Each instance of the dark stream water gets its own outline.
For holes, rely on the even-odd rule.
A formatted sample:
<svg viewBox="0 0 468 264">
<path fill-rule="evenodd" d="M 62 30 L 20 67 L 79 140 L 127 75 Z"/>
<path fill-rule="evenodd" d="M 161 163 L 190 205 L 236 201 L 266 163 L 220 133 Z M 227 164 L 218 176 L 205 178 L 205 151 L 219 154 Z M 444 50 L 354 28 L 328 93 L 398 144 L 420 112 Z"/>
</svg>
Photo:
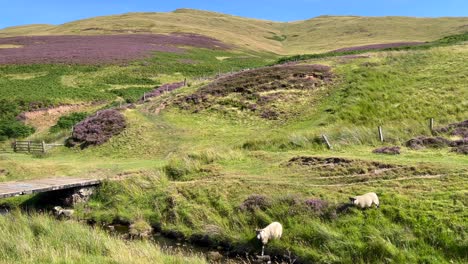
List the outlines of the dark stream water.
<svg viewBox="0 0 468 264">
<path fill-rule="evenodd" d="M 242 256 L 230 256 L 220 248 L 216 249 L 205 247 L 195 245 L 183 240 L 171 238 L 167 238 L 159 233 L 155 233 L 150 237 L 150 241 L 161 248 L 162 251 L 169 254 L 175 254 L 180 253 L 187 256 L 194 255 L 204 256 L 210 263 L 225 263 L 234 264 L 257 263 L 268 263 L 267 261 L 259 260 L 254 256 L 250 256 L 246 255 Z M 121 236 L 128 239 L 129 227 L 125 225 L 114 225 L 111 233 Z"/>
</svg>

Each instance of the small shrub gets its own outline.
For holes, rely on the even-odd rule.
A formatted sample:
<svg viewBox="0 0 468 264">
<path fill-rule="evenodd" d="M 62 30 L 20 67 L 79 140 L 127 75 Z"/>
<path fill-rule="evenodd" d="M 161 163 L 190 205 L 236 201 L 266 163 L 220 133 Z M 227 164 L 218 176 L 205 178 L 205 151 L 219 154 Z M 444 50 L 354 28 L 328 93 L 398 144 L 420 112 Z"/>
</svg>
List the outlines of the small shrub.
<svg viewBox="0 0 468 264">
<path fill-rule="evenodd" d="M 274 120 L 278 119 L 279 115 L 276 111 L 268 109 L 266 110 L 261 113 L 261 117 L 265 119 Z"/>
<path fill-rule="evenodd" d="M 328 201 L 316 198 L 314 199 L 310 199 L 306 200 L 304 204 L 309 211 L 311 211 L 317 216 L 323 219 L 324 220 L 333 220 L 337 218 L 338 216 L 337 208 L 335 205 L 331 205 Z"/>
<path fill-rule="evenodd" d="M 88 113 L 82 112 L 76 112 L 65 116 L 61 116 L 55 125 L 51 127 L 50 132 L 54 133 L 59 131 L 73 128 L 73 126 L 82 121 L 88 116 Z"/>
<path fill-rule="evenodd" d="M 252 194 L 254 195 L 251 195 L 245 200 L 243 202 L 239 207 L 240 210 L 245 211 L 254 211 L 258 209 L 263 210 L 267 209 L 271 204 L 271 203 L 267 197 L 263 195 L 256 194 Z"/>
<path fill-rule="evenodd" d="M 87 118 L 75 126 L 73 133 L 71 138 L 67 140 L 67 146 L 72 146 L 80 144 L 82 148 L 85 148 L 92 145 L 100 145 L 108 141 L 111 137 L 120 133 L 125 129 L 126 125 L 125 119 L 123 115 L 119 112 L 115 110 L 104 110 L 99 112 L 95 115 Z"/>
<path fill-rule="evenodd" d="M 32 127 L 25 125 L 18 121 L 14 120 L 0 120 L 0 141 L 5 140 L 9 138 L 23 138 L 28 136 L 34 133 L 35 129 Z"/>
<path fill-rule="evenodd" d="M 287 196 L 280 197 L 278 200 L 278 201 L 280 204 L 284 204 L 288 206 L 297 206 L 301 204 L 302 204 L 301 198 L 299 196 L 293 195 L 285 195 Z"/>
<path fill-rule="evenodd" d="M 449 134 L 453 136 L 459 136 L 463 138 L 467 138 L 468 136 L 468 120 L 466 120 L 461 122 L 449 124 L 448 126 L 438 128 L 433 131 L 437 134 Z"/>
<path fill-rule="evenodd" d="M 441 148 L 449 146 L 451 143 L 451 141 L 442 137 L 429 137 L 419 136 L 421 137 L 414 138 L 410 140 L 406 143 L 406 146 L 413 149 L 421 149 L 426 147 L 433 148 Z"/>
<path fill-rule="evenodd" d="M 350 210 L 350 208 L 354 207 L 354 205 L 350 203 L 342 203 L 338 205 L 335 210 L 337 214 L 345 214 L 349 212 Z"/>
<path fill-rule="evenodd" d="M 452 152 L 454 152 L 460 154 L 468 155 L 468 145 L 462 145 L 452 148 Z"/>
<path fill-rule="evenodd" d="M 305 201 L 306 206 L 313 211 L 318 214 L 322 214 L 328 206 L 328 202 L 320 199 L 309 199 Z"/>
<path fill-rule="evenodd" d="M 401 154 L 401 148 L 397 146 L 392 146 L 394 147 L 384 147 L 378 148 L 374 150 L 373 149 L 373 153 L 379 154 L 383 154 L 396 155 Z"/>
</svg>

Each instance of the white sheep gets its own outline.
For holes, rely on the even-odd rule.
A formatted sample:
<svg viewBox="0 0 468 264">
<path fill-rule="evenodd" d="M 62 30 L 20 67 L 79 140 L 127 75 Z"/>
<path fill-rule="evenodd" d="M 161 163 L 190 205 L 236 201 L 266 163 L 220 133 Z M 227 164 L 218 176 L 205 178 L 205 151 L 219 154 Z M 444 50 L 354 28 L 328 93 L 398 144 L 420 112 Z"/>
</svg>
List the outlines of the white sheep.
<svg viewBox="0 0 468 264">
<path fill-rule="evenodd" d="M 63 208 L 59 206 L 55 206 L 53 209 L 54 215 L 59 218 L 60 217 L 64 217 L 69 218 L 74 214 L 74 210 L 70 209 L 63 209 Z"/>
<path fill-rule="evenodd" d="M 270 239 L 277 239 L 281 238 L 283 230 L 283 229 L 282 225 L 278 222 L 274 222 L 262 229 L 258 229 L 256 230 L 257 234 L 257 238 L 262 241 L 262 257 L 264 254 L 264 248 Z"/>
<path fill-rule="evenodd" d="M 370 208 L 374 203 L 378 209 L 379 205 L 379 199 L 376 193 L 372 192 L 362 195 L 349 198 L 352 204 L 353 204 L 361 208 L 361 209 Z"/>
</svg>

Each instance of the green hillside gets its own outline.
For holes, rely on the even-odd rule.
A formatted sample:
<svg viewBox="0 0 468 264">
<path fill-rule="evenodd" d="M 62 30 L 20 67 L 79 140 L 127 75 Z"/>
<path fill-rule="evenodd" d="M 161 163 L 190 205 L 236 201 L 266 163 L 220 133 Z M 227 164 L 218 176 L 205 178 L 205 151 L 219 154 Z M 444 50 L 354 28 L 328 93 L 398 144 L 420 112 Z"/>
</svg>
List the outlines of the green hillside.
<svg viewBox="0 0 468 264">
<path fill-rule="evenodd" d="M 42 157 L 3 154 L 0 163 L 4 169 L 2 180 L 34 178 L 66 175 L 86 177 L 117 178 L 123 181 L 107 182 L 86 206 L 76 208 L 80 217 L 105 225 L 116 221 L 127 222 L 144 221 L 161 229 L 164 234 L 175 233 L 193 243 L 205 243 L 241 254 L 245 252 L 259 253 L 259 245 L 255 242 L 253 229 L 279 220 L 286 228 L 283 238 L 268 245 L 266 253 L 277 256 L 289 252 L 303 263 L 372 263 L 390 261 L 398 263 L 420 262 L 435 263 L 464 263 L 467 258 L 465 208 L 468 164 L 466 156 L 454 153 L 447 147 L 416 150 L 404 147 L 406 140 L 419 135 L 429 136 L 428 118 L 435 117 L 439 126 L 467 119 L 467 44 L 460 44 L 426 50 L 377 52 L 353 59 L 336 57 L 305 61 L 305 65 L 329 65 L 333 74 L 331 82 L 319 81 L 323 73 L 305 75 L 300 71 L 275 73 L 275 68 L 248 71 L 219 79 L 215 82 L 201 81 L 123 111 L 128 123 L 126 130 L 103 145 L 82 150 L 59 148 Z M 382 208 L 363 211 L 356 209 L 342 209 L 348 197 L 370 191 L 378 192 Z M 373 154 L 372 149 L 384 145 L 402 146 L 402 154 L 393 156 Z M 320 134 L 327 134 L 335 149 L 328 151 L 320 139 Z M 376 125 L 383 125 L 386 143 L 378 142 Z M 39 140 L 50 135 L 38 134 L 33 137 Z M 291 69 L 303 69 L 302 66 L 282 66 Z M 203 103 L 192 103 L 193 98 L 200 98 Z M 263 110 L 278 114 L 263 116 Z M 274 81 L 276 74 L 283 76 L 278 82 Z M 334 165 L 327 165 L 328 159 L 333 160 Z M 21 203 L 13 201 L 10 206 Z"/>
<path fill-rule="evenodd" d="M 202 34 L 219 39 L 227 43 L 252 50 L 272 52 L 279 54 L 290 54 L 322 52 L 350 46 L 380 43 L 411 41 L 431 41 L 442 37 L 467 31 L 468 18 L 422 18 L 400 17 L 368 17 L 324 16 L 302 21 L 283 23 L 245 18 L 211 12 L 185 9 L 181 9 L 168 13 L 129 13 L 120 15 L 99 17 L 76 21 L 56 26 L 43 25 L 20 26 L 0 30 L 0 37 L 28 35 L 52 35 L 75 34 L 86 35 L 135 33 L 139 34 L 185 32 Z"/>
<path fill-rule="evenodd" d="M 53 177 L 82 177 L 104 179 L 103 183 L 87 204 L 76 205 L 73 220 L 59 222 L 45 215 L 54 204 L 43 204 L 46 196 L 21 196 L 0 201 L 0 209 L 23 210 L 29 214 L 16 212 L 0 220 L 0 262 L 61 262 L 60 256 L 65 255 L 67 263 L 93 262 L 102 263 L 203 263 L 205 256 L 192 254 L 200 251 L 240 257 L 231 263 L 252 263 L 262 249 L 254 230 L 275 221 L 283 223 L 284 231 L 282 239 L 269 242 L 265 252 L 279 263 L 464 263 L 468 260 L 468 229 L 466 209 L 468 205 L 468 160 L 467 156 L 468 116 L 468 45 L 465 35 L 467 18 L 343 17 L 320 17 L 305 21 L 280 23 L 242 18 L 202 11 L 178 10 L 171 13 L 137 13 L 88 19 L 57 26 L 16 27 L 0 31 L 0 36 L 39 34 L 93 34 L 193 32 L 208 35 L 238 46 L 233 49 L 211 49 L 188 47 L 182 52 L 153 52 L 148 57 L 126 62 L 89 65 L 62 64 L 0 65 L 0 132 L 5 134 L 0 140 L 0 182 Z M 112 107 L 125 118 L 125 130 L 99 146 L 89 145 L 84 148 L 59 146 L 44 154 L 11 154 L 10 143 L 16 138 L 63 144 L 71 134 L 70 128 L 85 117 Z M 375 43 L 432 41 L 451 35 L 425 46 L 390 50 L 365 50 L 354 53 L 320 53 L 338 48 Z M 154 238 L 149 241 L 127 240 L 108 235 L 98 227 L 139 226 L 145 228 L 128 231 L 138 236 L 152 226 Z M 350 206 L 349 197 L 376 191 L 381 207 L 363 210 Z M 165 252 L 158 244 L 161 237 L 172 239 L 177 249 Z M 397 149 L 393 155 L 374 153 L 375 148 Z M 185 81 L 186 85 L 170 91 L 171 83 Z M 282 57 L 278 54 L 310 53 L 304 56 Z M 378 126 L 383 128 L 384 142 L 379 141 Z M 435 130 L 429 128 L 429 118 L 435 119 Z M 322 135 L 326 136 L 333 148 L 326 147 Z"/>
</svg>

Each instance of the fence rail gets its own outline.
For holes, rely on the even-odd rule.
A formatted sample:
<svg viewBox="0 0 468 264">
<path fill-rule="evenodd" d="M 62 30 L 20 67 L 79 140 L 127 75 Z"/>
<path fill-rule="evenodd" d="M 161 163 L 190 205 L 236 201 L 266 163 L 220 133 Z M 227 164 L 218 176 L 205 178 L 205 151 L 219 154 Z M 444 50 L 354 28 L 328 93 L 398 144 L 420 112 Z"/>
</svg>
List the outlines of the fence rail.
<svg viewBox="0 0 468 264">
<path fill-rule="evenodd" d="M 44 153 L 51 149 L 52 148 L 58 146 L 63 146 L 63 144 L 46 144 L 43 140 L 42 142 L 24 141 L 13 141 L 12 146 L 13 152 L 22 153 Z"/>
</svg>

